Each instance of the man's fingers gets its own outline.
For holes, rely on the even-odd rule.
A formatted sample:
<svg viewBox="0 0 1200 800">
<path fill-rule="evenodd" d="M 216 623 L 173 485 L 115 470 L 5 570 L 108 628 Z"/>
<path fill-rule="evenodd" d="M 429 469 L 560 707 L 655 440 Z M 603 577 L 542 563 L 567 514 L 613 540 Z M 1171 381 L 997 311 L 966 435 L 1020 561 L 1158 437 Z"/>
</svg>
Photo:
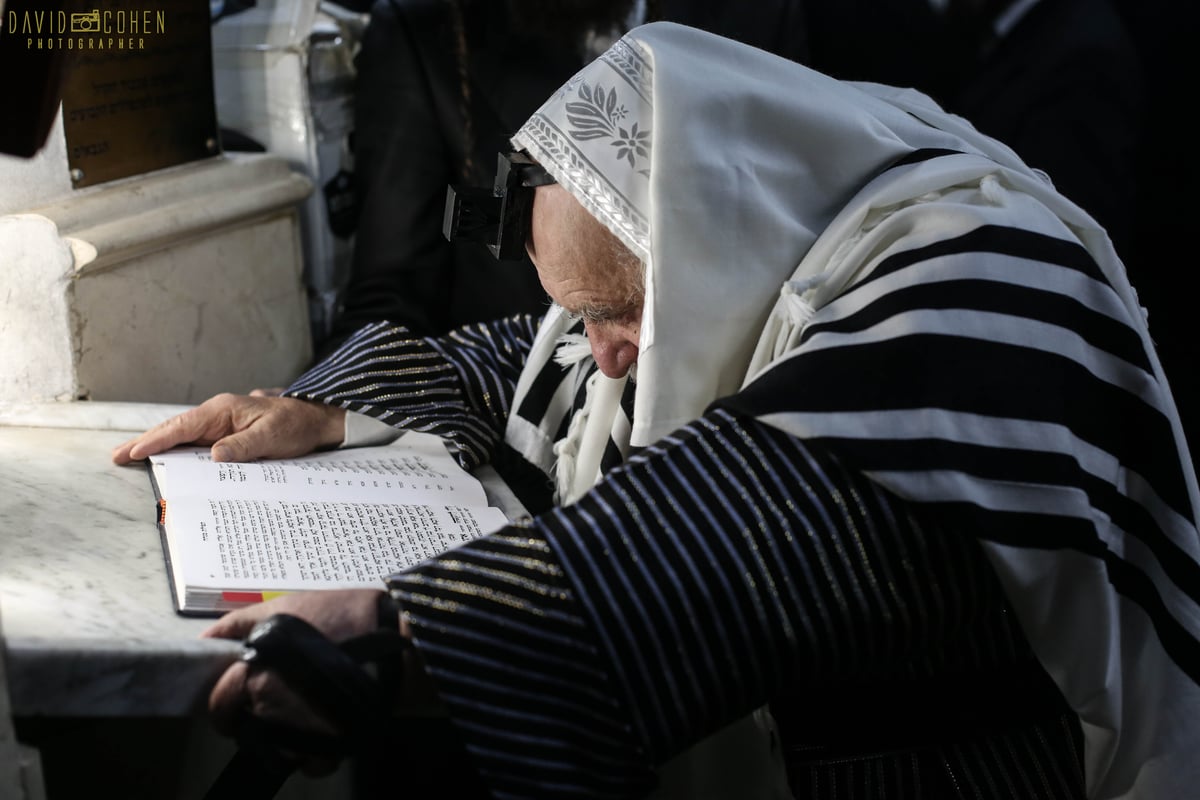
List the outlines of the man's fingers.
<svg viewBox="0 0 1200 800">
<path fill-rule="evenodd" d="M 144 433 L 120 445 L 112 451 L 114 463 L 123 464 L 143 459 L 181 444 L 208 444 L 231 431 L 231 409 L 238 400 L 234 395 L 222 394 L 209 399 L 202 404 L 173 417 L 151 428 Z"/>
<path fill-rule="evenodd" d="M 345 412 L 319 403 L 287 398 L 256 398 L 258 405 L 243 405 L 234 410 L 232 432 L 214 443 L 212 455 L 215 461 L 250 461 L 261 458 L 291 458 L 309 453 L 323 446 L 339 444 L 342 440 Z"/>
<path fill-rule="evenodd" d="M 196 442 L 200 443 L 201 436 L 207 427 L 205 419 L 196 413 L 194 409 L 169 420 L 143 434 L 129 449 L 129 459 L 138 460 L 170 449 L 179 444 Z"/>
<path fill-rule="evenodd" d="M 209 709 L 214 728 L 223 735 L 235 737 L 240 719 L 246 712 L 260 719 L 298 730 L 333 736 L 339 731 L 298 695 L 274 672 L 254 667 L 243 661 L 237 661 L 221 675 L 209 696 Z M 327 775 L 336 769 L 340 759 L 330 756 L 315 756 L 282 749 L 281 753 L 287 758 L 294 761 L 304 773 L 313 776 Z"/>
<path fill-rule="evenodd" d="M 130 450 L 138 440 L 136 438 L 125 441 L 114 448 L 111 452 L 111 459 L 114 464 L 122 465 L 130 463 L 134 460 L 129 455 Z"/>
<path fill-rule="evenodd" d="M 118 446 L 112 453 L 113 463 L 124 464 L 143 459 L 169 449 L 177 444 L 196 440 L 194 436 L 189 436 L 187 432 L 189 429 L 177 422 L 180 417 L 175 417 Z"/>
<path fill-rule="evenodd" d="M 237 424 L 238 430 L 217 440 L 213 445 L 211 454 L 215 462 L 247 462 L 262 458 L 278 458 L 289 457 L 310 452 L 313 448 L 308 445 L 306 432 L 302 430 L 291 432 L 280 429 L 278 409 L 272 409 L 273 414 L 263 414 L 251 424 Z"/>
<path fill-rule="evenodd" d="M 226 614 L 200 633 L 200 638 L 219 638 L 239 640 L 244 638 L 254 626 L 255 620 L 243 620 L 232 614 Z"/>
<path fill-rule="evenodd" d="M 250 667 L 245 680 L 245 687 L 250 701 L 249 708 L 252 714 L 260 719 L 282 723 L 293 728 L 334 736 L 339 732 L 334 726 L 311 707 L 300 695 L 296 694 L 278 674 L 272 670 Z"/>
<path fill-rule="evenodd" d="M 260 458 L 281 458 L 302 455 L 323 446 L 339 444 L 342 440 L 345 411 L 318 403 L 275 397 L 250 397 L 222 394 L 147 431 L 141 435 L 119 445 L 110 453 L 114 463 L 125 464 L 165 451 L 182 444 L 214 444 L 212 455 L 215 461 L 250 461 Z"/>
<path fill-rule="evenodd" d="M 211 452 L 213 460 L 219 462 L 248 462 L 259 458 L 268 457 L 272 454 L 265 451 L 272 445 L 271 437 L 262 435 L 259 431 L 252 429 L 221 438 L 213 446 Z"/>
<path fill-rule="evenodd" d="M 214 726 L 221 734 L 228 736 L 234 735 L 238 716 L 247 706 L 249 702 L 246 685 L 248 666 L 244 661 L 237 661 L 225 670 L 219 678 L 209 696 L 209 709 Z"/>
<path fill-rule="evenodd" d="M 253 627 L 272 613 L 274 609 L 274 605 L 264 603 L 251 605 L 226 613 L 207 628 L 199 634 L 203 638 L 220 638 L 240 640 L 248 636 Z"/>
</svg>

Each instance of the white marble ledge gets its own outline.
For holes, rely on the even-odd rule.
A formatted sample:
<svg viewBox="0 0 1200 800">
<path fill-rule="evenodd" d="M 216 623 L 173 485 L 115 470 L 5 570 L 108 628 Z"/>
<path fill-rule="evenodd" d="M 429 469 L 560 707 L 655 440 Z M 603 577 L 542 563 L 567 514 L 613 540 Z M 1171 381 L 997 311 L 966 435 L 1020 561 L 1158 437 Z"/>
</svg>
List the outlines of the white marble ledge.
<svg viewBox="0 0 1200 800">
<path fill-rule="evenodd" d="M 199 706 L 211 682 L 240 650 L 236 642 L 198 639 L 209 620 L 180 617 L 173 608 L 154 516 L 156 503 L 143 466 L 117 467 L 110 462 L 109 451 L 136 431 L 178 410 L 132 404 L 66 403 L 38 408 L 5 408 L 0 419 L 0 594 L 13 714 L 20 715 L 69 715 L 90 716 L 187 714 Z"/>
<path fill-rule="evenodd" d="M 69 402 L 25 403 L 0 403 L 0 427 L 71 428 L 138 433 L 191 407 L 186 405 L 122 402 L 73 401 Z"/>
<path fill-rule="evenodd" d="M 148 403 L 83 401 L 19 403 L 0 403 L 0 427 L 71 428 L 98 431 L 123 431 L 135 435 L 194 406 L 188 405 Z M 475 473 L 483 484 L 490 503 L 502 509 L 510 520 L 516 521 L 529 519 L 527 510 L 490 465 L 481 465 Z M 127 436 L 115 440 L 114 445 L 131 437 Z"/>
<path fill-rule="evenodd" d="M 190 406 L 86 401 L 57 403 L 0 405 L 0 598 L 13 714 L 64 716 L 179 715 L 195 711 L 215 677 L 241 652 L 239 643 L 197 638 L 211 620 L 181 617 L 174 610 L 155 517 L 157 509 L 145 466 L 113 466 L 109 451 L 119 443 Z M 494 471 L 487 467 L 478 472 L 491 501 L 515 520 L 526 512 Z"/>
</svg>

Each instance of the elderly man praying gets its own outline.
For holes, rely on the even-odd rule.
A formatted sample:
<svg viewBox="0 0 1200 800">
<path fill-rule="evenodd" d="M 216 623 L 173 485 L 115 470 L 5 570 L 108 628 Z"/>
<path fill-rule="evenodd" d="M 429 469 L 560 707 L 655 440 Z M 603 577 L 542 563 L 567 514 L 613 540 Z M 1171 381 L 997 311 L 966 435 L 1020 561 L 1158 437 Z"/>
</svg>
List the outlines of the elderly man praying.
<svg viewBox="0 0 1200 800">
<path fill-rule="evenodd" d="M 217 460 L 278 456 L 375 440 L 381 428 L 439 433 L 468 467 L 491 461 L 536 516 L 391 576 L 385 583 L 422 665 L 486 787 L 495 797 L 1169 798 L 1190 796 L 1200 777 L 1200 546 L 1196 526 L 1197 487 L 1175 408 L 1137 300 L 1102 229 L 1007 149 L 912 91 L 840 82 L 754 49 L 674 24 L 639 27 L 566 84 L 512 138 L 555 182 L 535 188 L 528 250 L 554 303 L 541 318 L 515 317 L 425 340 L 383 323 L 365 328 L 277 399 L 220 396 L 119 447 L 113 457 L 124 464 L 182 442 L 211 442 Z M 302 616 L 336 642 L 374 628 L 377 591 L 290 596 L 224 616 L 208 635 L 240 638 L 273 612 Z M 232 718 L 272 685 L 238 663 L 220 681 L 211 700 L 219 718 Z"/>
</svg>

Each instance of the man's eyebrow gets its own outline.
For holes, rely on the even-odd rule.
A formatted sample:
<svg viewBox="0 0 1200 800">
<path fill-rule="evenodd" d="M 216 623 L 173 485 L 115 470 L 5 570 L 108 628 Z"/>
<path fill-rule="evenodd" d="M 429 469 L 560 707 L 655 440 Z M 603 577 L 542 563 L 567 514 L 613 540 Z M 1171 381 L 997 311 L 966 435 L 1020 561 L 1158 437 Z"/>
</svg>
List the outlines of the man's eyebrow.
<svg viewBox="0 0 1200 800">
<path fill-rule="evenodd" d="M 635 308 L 631 305 L 618 306 L 612 305 L 590 304 L 586 303 L 577 307 L 568 305 L 555 301 L 551 301 L 553 305 L 559 306 L 570 318 L 595 323 L 618 321 L 630 316 L 635 312 Z"/>
<path fill-rule="evenodd" d="M 622 306 L 585 304 L 575 309 L 564 307 L 569 314 L 589 322 L 596 323 L 618 321 L 623 319 L 633 313 L 633 309 L 627 305 Z"/>
</svg>

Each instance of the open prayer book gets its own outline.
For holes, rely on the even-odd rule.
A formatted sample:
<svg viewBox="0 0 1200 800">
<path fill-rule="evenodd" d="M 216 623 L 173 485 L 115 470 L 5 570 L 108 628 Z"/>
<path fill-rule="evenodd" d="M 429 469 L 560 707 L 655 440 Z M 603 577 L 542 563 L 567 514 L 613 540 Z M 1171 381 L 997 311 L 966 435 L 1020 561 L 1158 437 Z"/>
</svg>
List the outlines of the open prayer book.
<svg viewBox="0 0 1200 800">
<path fill-rule="evenodd" d="M 439 438 L 410 432 L 391 445 L 324 452 L 293 459 L 235 463 L 213 462 L 208 447 L 180 448 L 149 458 L 148 467 L 158 503 L 158 524 L 177 612 L 184 615 L 212 616 L 286 592 L 342 588 L 382 588 L 384 576 L 507 524 L 503 511 L 489 505 L 482 483 L 454 462 Z"/>
</svg>

